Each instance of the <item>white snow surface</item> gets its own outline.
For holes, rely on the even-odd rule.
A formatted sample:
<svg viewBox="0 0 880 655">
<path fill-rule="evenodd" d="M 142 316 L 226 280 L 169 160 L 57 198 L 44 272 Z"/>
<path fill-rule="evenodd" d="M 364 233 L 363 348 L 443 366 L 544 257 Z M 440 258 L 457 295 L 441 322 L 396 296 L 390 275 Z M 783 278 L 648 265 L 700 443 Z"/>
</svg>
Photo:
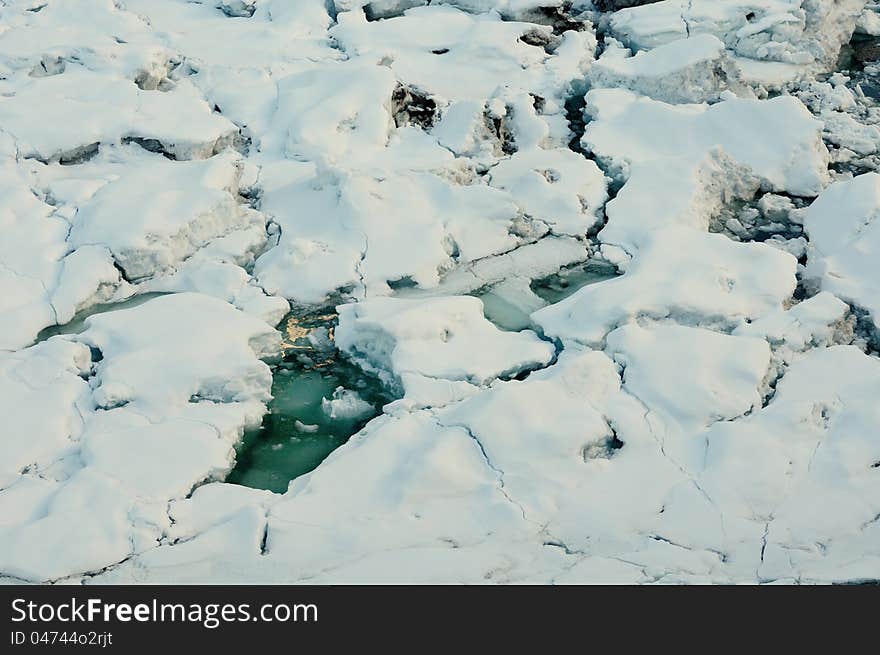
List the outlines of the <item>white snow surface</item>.
<svg viewBox="0 0 880 655">
<path fill-rule="evenodd" d="M 830 583 L 880 580 L 880 232 L 880 114 L 870 97 L 878 66 L 831 75 L 844 45 L 879 33 L 876 3 L 857 0 L 668 0 L 612 11 L 559 0 L 124 0 L 5 0 L 0 7 L 0 415 L 0 582 L 145 583 Z M 378 408 L 348 379 L 320 403 L 328 420 L 375 417 L 313 470 L 276 493 L 225 482 L 246 429 L 259 427 L 272 399 L 273 368 L 283 355 L 278 323 L 290 312 L 339 316 L 320 332 L 320 353 L 346 359 L 382 384 L 391 401 Z M 734 217 L 747 215 L 766 230 L 748 230 Z"/>
<path fill-rule="evenodd" d="M 868 312 L 876 329 L 880 329 L 880 239 L 880 173 L 866 173 L 851 180 L 838 182 L 832 185 L 810 206 L 805 215 L 805 227 L 810 237 L 807 274 L 818 279 L 822 289 L 833 293 L 841 299 L 855 304 Z"/>
</svg>

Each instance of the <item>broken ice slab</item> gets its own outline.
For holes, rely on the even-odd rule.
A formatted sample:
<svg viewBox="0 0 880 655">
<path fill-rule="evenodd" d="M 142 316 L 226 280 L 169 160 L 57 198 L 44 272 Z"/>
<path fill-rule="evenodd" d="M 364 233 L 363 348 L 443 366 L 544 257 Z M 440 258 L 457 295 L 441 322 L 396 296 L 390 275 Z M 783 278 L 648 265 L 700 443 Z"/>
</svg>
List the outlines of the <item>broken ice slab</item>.
<svg viewBox="0 0 880 655">
<path fill-rule="evenodd" d="M 237 448 L 237 463 L 227 478 L 227 482 L 284 493 L 292 480 L 313 470 L 334 450 L 343 444 L 381 411 L 381 407 L 392 398 L 377 378 L 341 358 L 332 343 L 333 326 L 336 319 L 335 312 L 323 312 L 319 310 L 304 315 L 290 314 L 280 328 L 285 338 L 283 345 L 285 358 L 273 371 L 272 398 L 259 429 L 248 431 Z"/>
</svg>

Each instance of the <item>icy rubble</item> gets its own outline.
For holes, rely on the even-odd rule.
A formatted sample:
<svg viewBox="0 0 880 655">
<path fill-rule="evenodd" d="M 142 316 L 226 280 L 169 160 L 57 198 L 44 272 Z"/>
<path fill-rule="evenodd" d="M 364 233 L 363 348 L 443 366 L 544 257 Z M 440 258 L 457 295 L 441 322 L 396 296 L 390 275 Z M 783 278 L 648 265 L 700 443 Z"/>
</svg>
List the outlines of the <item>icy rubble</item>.
<svg viewBox="0 0 880 655">
<path fill-rule="evenodd" d="M 872 68 L 827 77 L 854 29 L 871 33 L 873 5 L 860 0 L 611 1 L 570 3 L 553 0 L 219 0 L 45 0 L 0 6 L 0 409 L 8 420 L 0 438 L 0 578 L 15 580 L 84 582 L 846 582 L 880 579 L 877 311 L 871 246 L 877 174 L 845 175 L 878 168 L 877 115 L 868 97 Z M 273 329 L 292 306 L 307 311 L 336 304 L 339 324 L 322 332 L 322 346 L 379 377 L 395 398 L 358 433 L 280 495 L 224 482 L 245 429 L 258 426 L 267 409 L 281 336 Z M 369 403 L 347 383 L 324 400 L 323 411 L 337 416 L 365 413 Z M 585 280 L 552 297 L 538 287 L 564 267 L 583 267 Z"/>
<path fill-rule="evenodd" d="M 663 0 L 659 2 L 623 9 L 611 15 L 609 22 L 610 32 L 630 47 L 638 50 L 649 49 L 678 40 L 704 34 L 711 34 L 721 39 L 734 55 L 744 60 L 744 75 L 778 84 L 803 74 L 832 68 L 841 46 L 847 42 L 865 5 L 865 0 L 736 0 L 725 2 L 714 0 Z"/>
<path fill-rule="evenodd" d="M 746 320 L 751 320 L 778 309 L 790 298 L 796 287 L 796 259 L 789 254 L 760 243 L 736 243 L 721 235 L 703 233 L 685 228 L 671 228 L 652 239 L 627 266 L 624 275 L 597 285 L 586 286 L 564 300 L 534 312 L 532 318 L 547 335 L 591 345 L 600 344 L 610 331 L 628 321 L 642 317 L 657 319 L 668 317 L 686 323 L 707 323 L 732 328 Z M 675 253 L 675 266 L 670 266 L 670 253 Z"/>
</svg>

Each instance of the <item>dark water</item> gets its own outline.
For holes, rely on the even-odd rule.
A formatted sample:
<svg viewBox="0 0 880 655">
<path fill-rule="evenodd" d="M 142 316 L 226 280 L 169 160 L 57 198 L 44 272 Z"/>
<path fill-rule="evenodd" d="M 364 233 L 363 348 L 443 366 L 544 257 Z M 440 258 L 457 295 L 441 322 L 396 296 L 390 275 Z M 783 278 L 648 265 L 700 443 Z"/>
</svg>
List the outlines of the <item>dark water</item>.
<svg viewBox="0 0 880 655">
<path fill-rule="evenodd" d="M 343 444 L 370 420 L 381 413 L 382 405 L 392 400 L 378 380 L 338 356 L 326 336 L 316 345 L 308 340 L 308 334 L 331 336 L 336 315 L 329 313 L 314 313 L 304 316 L 290 315 L 279 328 L 285 336 L 283 361 L 273 372 L 273 400 L 260 428 L 247 434 L 237 448 L 237 464 L 227 478 L 228 482 L 284 493 L 291 480 L 313 470 L 334 450 Z M 338 386 L 355 391 L 373 408 L 360 416 L 330 418 L 322 406 L 323 399 L 331 399 Z"/>
<path fill-rule="evenodd" d="M 613 264 L 600 260 L 590 260 L 584 263 L 561 269 L 560 271 L 542 279 L 534 280 L 531 284 L 531 288 L 534 293 L 549 304 L 554 304 L 566 298 L 585 286 L 615 278 L 621 274 Z"/>
</svg>

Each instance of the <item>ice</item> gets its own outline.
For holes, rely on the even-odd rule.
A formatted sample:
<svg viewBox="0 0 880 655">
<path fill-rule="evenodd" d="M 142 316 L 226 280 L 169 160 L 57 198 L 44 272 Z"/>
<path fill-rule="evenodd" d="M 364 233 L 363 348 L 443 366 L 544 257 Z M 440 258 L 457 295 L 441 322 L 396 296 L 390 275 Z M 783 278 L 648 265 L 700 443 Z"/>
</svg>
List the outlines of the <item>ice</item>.
<svg viewBox="0 0 880 655">
<path fill-rule="evenodd" d="M 865 427 L 876 421 L 876 406 L 869 399 L 878 381 L 877 361 L 850 347 L 840 346 L 814 351 L 792 366 L 780 383 L 776 395 L 768 409 L 742 422 L 716 424 L 709 433 L 705 472 L 701 475 L 705 489 L 728 508 L 726 527 L 729 540 L 743 550 L 754 532 L 764 533 L 762 551 L 749 553 L 759 579 L 808 579 L 826 581 L 838 575 L 866 578 L 875 576 L 878 556 L 871 529 L 878 510 L 875 469 L 870 468 L 878 458 L 878 450 Z M 757 448 L 761 453 L 758 464 L 745 466 L 743 457 Z"/>
<path fill-rule="evenodd" d="M 44 78 L 33 78 L 23 83 L 13 96 L 0 98 L 0 122 L 15 139 L 22 154 L 46 161 L 55 161 L 76 156 L 79 149 L 94 144 L 112 144 L 127 140 L 162 149 L 175 159 L 202 159 L 212 155 L 231 143 L 238 130 L 230 121 L 214 113 L 190 83 L 183 81 L 167 92 L 140 90 L 132 81 L 100 74 L 78 66 L 70 66 L 64 73 Z M 71 111 L 75 111 L 83 118 L 75 122 L 66 119 Z M 33 120 L 32 109 L 40 106 L 41 115 L 39 122 Z"/>
<path fill-rule="evenodd" d="M 258 259 L 255 270 L 258 281 L 269 293 L 279 293 L 301 303 L 320 303 L 340 288 L 359 289 L 361 294 L 386 295 L 390 290 L 389 284 L 406 278 L 424 289 L 438 286 L 441 273 L 452 269 L 456 261 L 467 262 L 513 250 L 520 241 L 510 230 L 518 209 L 504 192 L 484 185 L 458 186 L 430 173 L 390 174 L 386 177 L 318 175 L 313 177 L 306 171 L 304 178 L 276 189 L 270 187 L 265 190 L 262 209 L 272 215 L 282 228 L 281 244 Z M 409 245 L 403 250 L 385 237 L 389 230 Z"/>
<path fill-rule="evenodd" d="M 233 195 L 236 191 L 240 171 L 236 155 L 225 154 L 205 161 L 171 162 L 161 157 L 151 158 L 144 162 L 130 164 L 119 178 L 100 189 L 80 207 L 69 239 L 73 247 L 99 243 L 106 245 L 129 280 L 134 281 L 166 271 L 192 255 L 195 250 L 204 244 L 234 231 L 249 228 L 256 220 L 261 226 L 262 218 L 240 208 Z M 131 212 L 132 205 L 140 208 L 137 214 L 120 226 L 119 217 Z"/>
<path fill-rule="evenodd" d="M 80 376 L 88 372 L 91 364 L 88 347 L 55 339 L 26 350 L 2 355 L 2 397 L 8 423 L 3 432 L 7 435 L 2 442 L 3 479 L 13 476 L 29 466 L 47 467 L 53 463 L 58 453 L 71 446 L 71 437 L 77 437 L 82 429 L 82 420 L 79 414 L 79 408 L 85 411 L 89 404 L 89 387 Z"/>
<path fill-rule="evenodd" d="M 746 319 L 751 320 L 780 309 L 796 288 L 796 259 L 789 254 L 759 243 L 738 244 L 720 235 L 704 234 L 686 228 L 668 229 L 651 241 L 627 267 L 625 274 L 620 277 L 584 287 L 564 300 L 535 312 L 531 317 L 548 335 L 589 344 L 600 344 L 611 330 L 640 317 L 659 319 L 669 317 L 688 323 L 729 325 L 734 327 Z M 674 267 L 670 265 L 670 252 L 675 252 Z"/>
<path fill-rule="evenodd" d="M 350 55 L 362 58 L 369 56 L 376 61 L 387 56 L 391 68 L 401 80 L 448 101 L 483 100 L 491 96 L 502 80 L 513 89 L 538 91 L 538 86 L 549 83 L 548 77 L 574 76 L 591 58 L 596 39 L 592 34 L 571 32 L 556 40 L 549 28 L 532 24 L 503 20 L 494 12 L 471 14 L 449 6 L 414 7 L 402 16 L 382 21 L 370 22 L 356 12 L 340 13 L 338 25 L 329 31 Z M 533 45 L 521 38 L 525 33 L 536 34 L 535 40 L 557 46 L 555 58 L 540 45 Z M 481 66 L 473 66 L 475 56 L 481 59 Z M 547 61 L 547 68 L 538 65 Z"/>
<path fill-rule="evenodd" d="M 833 66 L 841 46 L 848 41 L 865 4 L 864 0 L 768 0 L 764 1 L 740 0 L 719 3 L 715 0 L 665 0 L 622 10 L 611 15 L 610 27 L 613 34 L 636 49 L 649 49 L 680 39 L 709 33 L 720 38 L 735 55 L 752 60 L 790 64 L 810 70 L 821 70 Z"/>
<path fill-rule="evenodd" d="M 258 422 L 268 400 L 272 374 L 260 359 L 274 356 L 281 338 L 275 330 L 219 300 L 207 296 L 181 293 L 154 298 L 139 306 L 88 318 L 86 330 L 72 339 L 58 336 L 25 350 L 2 356 L 3 414 L 17 419 L 3 435 L 4 480 L 27 486 L 44 479 L 43 510 L 2 526 L 0 566 L 7 575 L 28 580 L 59 579 L 94 571 L 124 559 L 157 540 L 169 523 L 164 508 L 171 499 L 185 497 L 197 483 L 223 475 L 233 465 L 233 447 L 246 427 Z"/>
<path fill-rule="evenodd" d="M 101 351 L 103 357 L 98 364 L 95 393 L 99 406 L 108 407 L 134 402 L 148 412 L 164 412 L 170 406 L 186 404 L 193 400 L 226 403 L 252 400 L 267 401 L 271 377 L 268 367 L 253 357 L 267 358 L 276 353 L 280 342 L 278 332 L 263 323 L 231 308 L 227 303 L 197 294 L 181 293 L 159 297 L 135 308 L 94 316 L 87 320 L 87 329 L 78 338 Z M 178 316 L 186 320 L 188 332 L 185 336 L 179 333 Z"/>
<path fill-rule="evenodd" d="M 554 347 L 530 331 L 512 333 L 500 331 L 484 317 L 482 304 L 477 298 L 462 296 L 432 298 L 421 300 L 379 298 L 360 303 L 339 306 L 340 322 L 335 334 L 337 347 L 364 368 L 375 372 L 390 384 L 397 384 L 404 375 L 484 385 L 499 377 L 508 376 L 549 363 L 555 354 Z"/>
<path fill-rule="evenodd" d="M 691 103 L 720 100 L 722 92 L 733 89 L 745 93 L 738 71 L 728 55 L 724 43 L 714 35 L 702 34 L 668 43 L 647 51 L 636 52 L 634 56 L 612 38 L 602 55 L 589 70 L 589 78 L 593 88 L 622 87 L 662 101 L 673 103 Z"/>
<path fill-rule="evenodd" d="M 53 215 L 51 207 L 42 202 L 30 191 L 24 174 L 14 161 L 5 159 L 0 176 L 0 191 L 4 201 L 0 209 L 0 222 L 4 236 L 0 244 L 0 278 L 4 292 L 0 301 L 0 350 L 13 350 L 30 344 L 39 330 L 55 321 L 55 315 L 46 291 L 52 288 L 67 249 L 65 240 L 69 227 L 63 219 Z"/>
<path fill-rule="evenodd" d="M 831 292 L 844 300 L 854 303 L 869 312 L 875 328 L 880 327 L 880 291 L 878 287 L 877 252 L 880 245 L 880 225 L 876 220 L 880 206 L 880 174 L 868 173 L 850 180 L 838 182 L 832 185 L 810 206 L 805 215 L 805 228 L 810 236 L 807 275 L 818 279 L 823 289 Z"/>
<path fill-rule="evenodd" d="M 608 335 L 606 350 L 624 369 L 623 380 L 628 390 L 648 407 L 660 408 L 664 419 L 693 431 L 719 420 L 731 420 L 761 406 L 760 386 L 768 371 L 771 349 L 763 339 L 730 336 L 706 330 L 675 325 L 659 325 L 646 328 L 631 324 L 620 328 Z"/>
<path fill-rule="evenodd" d="M 827 150 L 820 140 L 820 125 L 799 101 L 788 96 L 769 100 L 732 99 L 713 105 L 673 105 L 651 100 L 621 89 L 596 89 L 587 94 L 587 111 L 592 118 L 582 138 L 583 145 L 621 173 L 628 182 L 607 208 L 609 220 L 599 239 L 631 251 L 656 230 L 676 223 L 706 230 L 707 220 L 728 198 L 749 197 L 761 188 L 806 196 L 816 195 L 827 181 Z"/>
<path fill-rule="evenodd" d="M 877 437 L 880 332 L 874 219 L 880 194 L 880 115 L 876 106 L 876 3 L 863 0 L 331 0 L 31 0 L 0 2 L 0 414 L 0 581 L 47 583 L 844 583 L 880 580 L 880 448 Z"/>
<path fill-rule="evenodd" d="M 823 292 L 803 301 L 784 311 L 773 312 L 753 322 L 739 326 L 734 333 L 738 335 L 762 337 L 778 349 L 785 348 L 788 360 L 792 358 L 792 354 L 802 352 L 812 347 L 834 345 L 837 341 L 845 338 L 847 330 L 846 320 L 850 307 L 831 293 Z"/>
<path fill-rule="evenodd" d="M 516 203 L 528 215 L 542 221 L 556 234 L 576 236 L 586 234 L 600 219 L 599 212 L 607 198 L 607 180 L 598 166 L 567 149 L 546 150 L 536 149 L 525 151 L 521 150 L 492 168 L 490 185 L 508 191 Z"/>
</svg>

